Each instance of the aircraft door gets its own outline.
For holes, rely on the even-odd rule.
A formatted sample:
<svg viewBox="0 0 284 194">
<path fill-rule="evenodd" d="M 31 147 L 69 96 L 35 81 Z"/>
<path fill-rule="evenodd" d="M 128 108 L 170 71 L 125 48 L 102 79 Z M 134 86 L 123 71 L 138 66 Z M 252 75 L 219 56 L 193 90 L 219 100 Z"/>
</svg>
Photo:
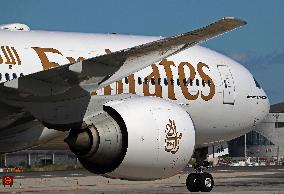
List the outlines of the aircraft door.
<svg viewBox="0 0 284 194">
<path fill-rule="evenodd" d="M 235 99 L 235 87 L 234 82 L 230 69 L 227 65 L 219 65 L 217 66 L 221 77 L 223 90 L 223 104 L 229 104 L 234 105 Z"/>
</svg>

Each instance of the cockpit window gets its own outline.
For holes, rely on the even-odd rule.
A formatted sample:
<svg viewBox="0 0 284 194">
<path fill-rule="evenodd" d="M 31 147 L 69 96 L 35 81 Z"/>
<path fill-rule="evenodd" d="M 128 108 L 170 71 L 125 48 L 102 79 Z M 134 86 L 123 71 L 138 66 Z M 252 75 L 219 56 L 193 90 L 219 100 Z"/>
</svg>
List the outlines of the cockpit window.
<svg viewBox="0 0 284 194">
<path fill-rule="evenodd" d="M 260 84 L 259 84 L 255 78 L 254 79 L 254 80 L 256 87 L 261 88 Z"/>
</svg>

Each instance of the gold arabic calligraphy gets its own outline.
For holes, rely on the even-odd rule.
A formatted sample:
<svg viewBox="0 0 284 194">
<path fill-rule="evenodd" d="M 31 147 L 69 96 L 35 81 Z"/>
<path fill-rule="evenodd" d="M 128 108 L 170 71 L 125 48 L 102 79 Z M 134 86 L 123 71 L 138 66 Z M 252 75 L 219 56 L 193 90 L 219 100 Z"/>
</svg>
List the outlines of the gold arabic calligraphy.
<svg viewBox="0 0 284 194">
<path fill-rule="evenodd" d="M 165 151 L 170 152 L 173 154 L 175 154 L 179 149 L 179 147 L 180 141 L 182 137 L 182 133 L 177 132 L 176 129 L 176 125 L 174 120 L 169 119 L 169 123 L 166 125 L 166 129 L 165 131 L 166 135 L 165 140 Z"/>
</svg>

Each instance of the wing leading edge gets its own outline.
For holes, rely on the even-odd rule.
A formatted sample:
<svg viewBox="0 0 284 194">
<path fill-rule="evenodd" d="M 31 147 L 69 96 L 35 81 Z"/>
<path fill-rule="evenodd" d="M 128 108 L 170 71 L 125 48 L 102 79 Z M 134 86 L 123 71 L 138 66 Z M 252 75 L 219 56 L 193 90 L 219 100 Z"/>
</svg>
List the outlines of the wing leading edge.
<svg viewBox="0 0 284 194">
<path fill-rule="evenodd" d="M 4 83 L 1 88 L 3 90 L 12 90 L 15 92 L 22 94 L 36 96 L 51 96 L 63 93 L 72 87 L 80 85 L 84 89 L 90 92 L 103 87 L 123 78 L 152 64 L 186 49 L 195 45 L 203 42 L 245 25 L 247 22 L 231 17 L 225 17 L 207 26 L 189 32 L 148 43 L 123 50 L 73 63 L 68 64 L 32 74 L 16 79 Z"/>
</svg>

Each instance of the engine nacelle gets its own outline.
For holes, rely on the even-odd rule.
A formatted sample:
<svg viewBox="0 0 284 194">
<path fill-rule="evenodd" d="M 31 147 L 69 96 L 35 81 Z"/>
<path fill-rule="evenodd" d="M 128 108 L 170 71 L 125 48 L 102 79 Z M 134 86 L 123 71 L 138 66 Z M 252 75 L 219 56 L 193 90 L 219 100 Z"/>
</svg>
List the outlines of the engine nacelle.
<svg viewBox="0 0 284 194">
<path fill-rule="evenodd" d="M 82 130 L 72 130 L 69 136 L 66 140 L 70 148 L 78 157 L 83 166 L 88 170 L 97 174 L 103 174 L 110 177 L 131 180 L 149 180 L 165 178 L 175 175 L 185 168 L 189 161 L 193 153 L 195 142 L 195 132 L 193 123 L 189 114 L 178 105 L 170 101 L 152 97 L 135 97 L 117 101 L 113 101 L 105 104 L 103 113 L 90 118 L 85 121 L 88 127 L 82 132 Z"/>
</svg>

